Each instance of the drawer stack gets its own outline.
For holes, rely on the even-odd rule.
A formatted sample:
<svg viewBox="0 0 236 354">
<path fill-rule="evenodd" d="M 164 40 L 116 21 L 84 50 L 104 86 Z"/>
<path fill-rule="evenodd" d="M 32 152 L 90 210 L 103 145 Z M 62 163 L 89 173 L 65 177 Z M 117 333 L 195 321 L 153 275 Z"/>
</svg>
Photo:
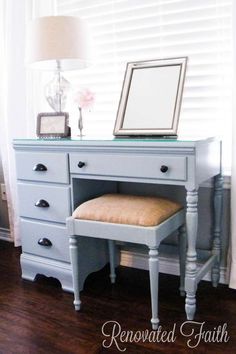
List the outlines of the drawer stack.
<svg viewBox="0 0 236 354">
<path fill-rule="evenodd" d="M 71 197 L 69 180 L 68 153 L 16 151 L 16 164 L 18 184 L 19 209 L 20 219 L 20 229 L 22 240 L 22 253 L 21 257 L 22 277 L 26 279 L 33 280 L 37 274 L 42 274 L 59 279 L 63 289 L 71 291 L 72 287 L 68 239 L 65 224 L 66 219 L 71 213 Z"/>
</svg>

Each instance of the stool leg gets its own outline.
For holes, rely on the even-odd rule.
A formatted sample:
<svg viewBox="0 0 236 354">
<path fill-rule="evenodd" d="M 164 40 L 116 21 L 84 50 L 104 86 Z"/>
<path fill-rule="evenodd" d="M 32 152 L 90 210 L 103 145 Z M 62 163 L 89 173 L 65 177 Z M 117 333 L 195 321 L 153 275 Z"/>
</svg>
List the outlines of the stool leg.
<svg viewBox="0 0 236 354">
<path fill-rule="evenodd" d="M 152 329 L 155 330 L 158 328 L 159 321 L 158 314 L 158 288 L 159 268 L 158 251 L 156 247 L 149 247 L 149 272 L 150 280 L 151 298 L 152 316 L 151 321 L 152 325 Z"/>
<path fill-rule="evenodd" d="M 182 225 L 178 230 L 178 237 L 179 249 L 179 253 L 180 273 L 180 288 L 179 286 L 180 294 L 181 296 L 185 296 L 185 273 L 186 253 L 187 242 L 186 235 L 186 229 L 185 225 Z"/>
<path fill-rule="evenodd" d="M 111 283 L 114 284 L 115 282 L 116 277 L 115 270 L 115 241 L 113 240 L 108 240 L 109 255 L 110 265 L 110 275 Z"/>
<path fill-rule="evenodd" d="M 74 293 L 74 302 L 75 310 L 79 312 L 81 304 L 80 297 L 79 278 L 79 268 L 78 263 L 79 259 L 78 250 L 78 236 L 70 236 L 69 239 L 69 244 L 70 254 L 72 269 L 72 274 Z"/>
</svg>

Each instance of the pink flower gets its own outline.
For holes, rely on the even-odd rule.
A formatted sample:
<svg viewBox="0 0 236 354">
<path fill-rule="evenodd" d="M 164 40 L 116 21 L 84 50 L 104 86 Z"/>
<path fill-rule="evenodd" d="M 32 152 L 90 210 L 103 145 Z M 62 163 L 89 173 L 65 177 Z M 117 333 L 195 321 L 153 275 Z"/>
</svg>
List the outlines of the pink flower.
<svg viewBox="0 0 236 354">
<path fill-rule="evenodd" d="M 76 92 L 74 100 L 74 102 L 78 104 L 79 108 L 83 109 L 90 108 L 93 104 L 95 99 L 95 95 L 93 92 L 86 88 L 87 89 L 81 90 Z"/>
</svg>

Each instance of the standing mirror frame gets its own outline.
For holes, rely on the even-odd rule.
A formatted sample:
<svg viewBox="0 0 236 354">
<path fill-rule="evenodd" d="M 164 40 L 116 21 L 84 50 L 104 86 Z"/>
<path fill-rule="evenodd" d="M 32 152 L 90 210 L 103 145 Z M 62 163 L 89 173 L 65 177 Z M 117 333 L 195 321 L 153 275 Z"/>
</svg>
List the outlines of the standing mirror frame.
<svg viewBox="0 0 236 354">
<path fill-rule="evenodd" d="M 127 136 L 177 136 L 178 124 L 183 92 L 187 62 L 187 57 L 180 58 L 174 58 L 137 62 L 131 62 L 127 64 L 119 105 L 113 134 L 118 137 Z"/>
</svg>

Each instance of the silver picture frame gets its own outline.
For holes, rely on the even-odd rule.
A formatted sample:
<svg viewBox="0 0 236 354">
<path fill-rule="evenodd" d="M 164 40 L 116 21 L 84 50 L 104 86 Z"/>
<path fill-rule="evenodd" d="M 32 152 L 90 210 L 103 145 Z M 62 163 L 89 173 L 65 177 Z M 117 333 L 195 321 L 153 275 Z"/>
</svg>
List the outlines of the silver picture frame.
<svg viewBox="0 0 236 354">
<path fill-rule="evenodd" d="M 187 57 L 182 57 L 178 58 L 171 58 L 127 63 L 117 114 L 113 135 L 117 137 L 134 136 L 176 136 L 177 132 L 181 105 L 187 64 Z"/>
<path fill-rule="evenodd" d="M 70 136 L 70 127 L 68 126 L 69 114 L 65 112 L 53 112 L 51 113 L 39 113 L 37 116 L 37 124 L 36 133 L 37 137 L 42 138 L 66 138 Z"/>
</svg>

